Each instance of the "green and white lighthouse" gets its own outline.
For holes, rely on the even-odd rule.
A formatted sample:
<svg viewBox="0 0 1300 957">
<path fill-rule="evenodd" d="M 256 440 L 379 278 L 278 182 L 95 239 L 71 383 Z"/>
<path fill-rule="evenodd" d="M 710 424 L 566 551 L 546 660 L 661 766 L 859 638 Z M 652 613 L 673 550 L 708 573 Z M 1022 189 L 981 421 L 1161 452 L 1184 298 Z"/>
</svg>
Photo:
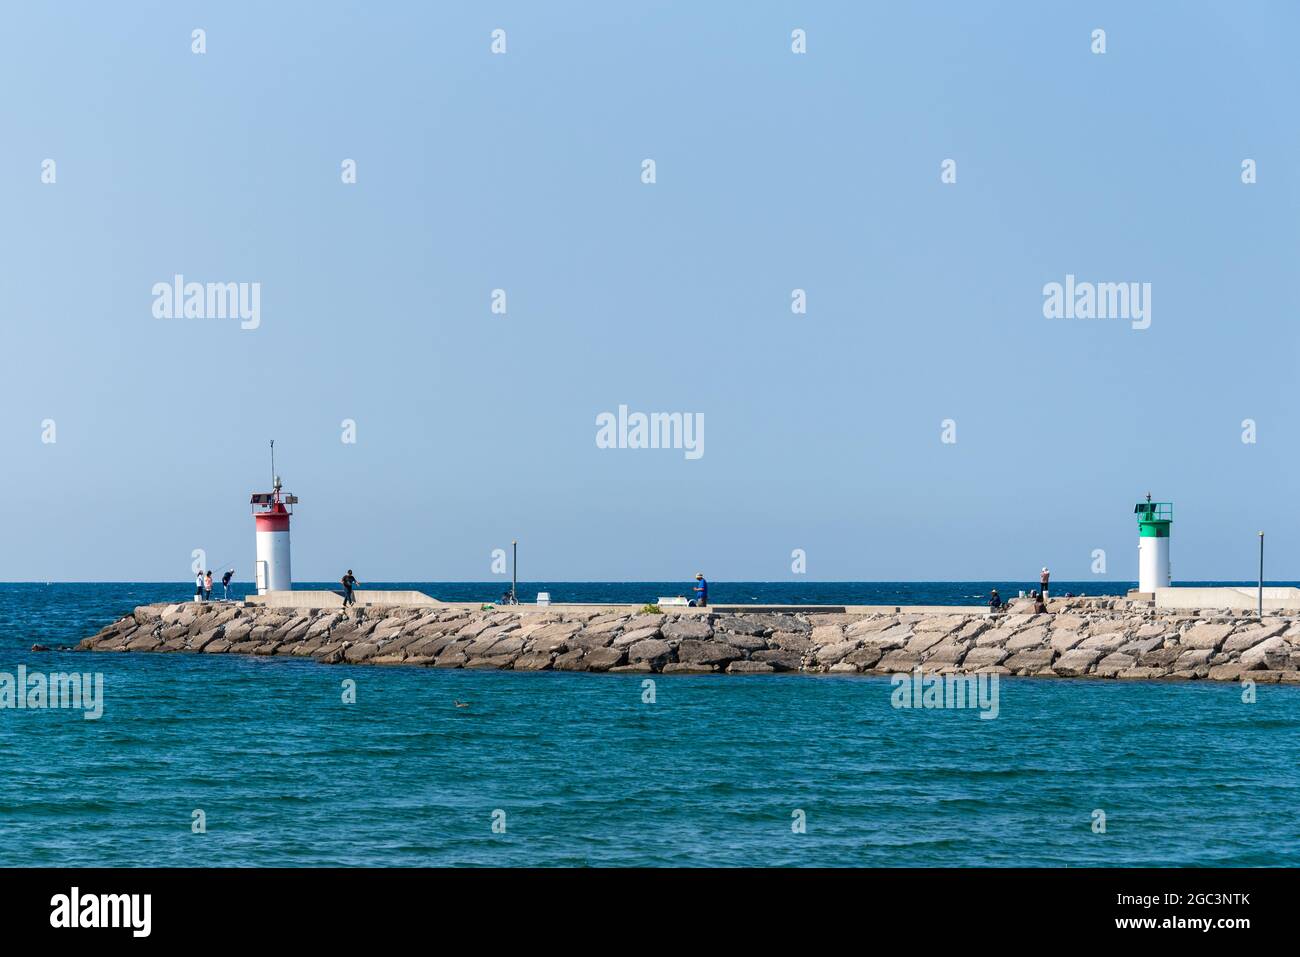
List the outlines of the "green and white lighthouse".
<svg viewBox="0 0 1300 957">
<path fill-rule="evenodd" d="M 1170 563 L 1170 530 L 1173 508 L 1172 503 L 1157 503 L 1151 501 L 1151 495 L 1147 494 L 1145 502 L 1139 502 L 1135 507 L 1139 528 L 1139 592 L 1153 592 L 1157 589 L 1171 587 Z"/>
</svg>

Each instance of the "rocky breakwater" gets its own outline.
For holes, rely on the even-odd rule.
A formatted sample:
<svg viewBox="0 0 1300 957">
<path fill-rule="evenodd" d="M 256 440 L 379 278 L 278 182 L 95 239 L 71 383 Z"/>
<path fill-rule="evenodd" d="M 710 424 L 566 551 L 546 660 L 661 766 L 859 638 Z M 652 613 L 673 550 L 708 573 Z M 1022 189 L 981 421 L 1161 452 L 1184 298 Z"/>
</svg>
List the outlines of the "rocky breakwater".
<svg viewBox="0 0 1300 957">
<path fill-rule="evenodd" d="M 430 667 L 681 674 L 798 672 L 847 674 L 908 672 L 919 666 L 927 672 L 1116 679 L 1195 679 L 1300 682 L 1300 619 L 1230 617 L 1223 614 L 1168 615 L 1119 599 L 1080 599 L 1054 603 L 1052 613 L 964 614 L 924 613 L 797 614 L 793 613 L 648 613 L 614 609 L 371 606 L 350 610 L 292 610 L 239 605 L 193 603 L 143 606 L 78 644 L 79 651 L 223 653 L 303 657 L 329 664 L 409 665 Z"/>
</svg>

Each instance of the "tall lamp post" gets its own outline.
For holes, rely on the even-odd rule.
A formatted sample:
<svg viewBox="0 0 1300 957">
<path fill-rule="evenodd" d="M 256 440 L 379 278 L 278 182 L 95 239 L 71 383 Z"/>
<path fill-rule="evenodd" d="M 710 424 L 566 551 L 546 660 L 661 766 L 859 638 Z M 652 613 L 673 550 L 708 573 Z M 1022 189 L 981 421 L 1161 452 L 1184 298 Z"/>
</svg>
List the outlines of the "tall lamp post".
<svg viewBox="0 0 1300 957">
<path fill-rule="evenodd" d="M 512 587 L 511 592 L 512 604 L 517 604 L 517 540 L 512 540 Z"/>
</svg>

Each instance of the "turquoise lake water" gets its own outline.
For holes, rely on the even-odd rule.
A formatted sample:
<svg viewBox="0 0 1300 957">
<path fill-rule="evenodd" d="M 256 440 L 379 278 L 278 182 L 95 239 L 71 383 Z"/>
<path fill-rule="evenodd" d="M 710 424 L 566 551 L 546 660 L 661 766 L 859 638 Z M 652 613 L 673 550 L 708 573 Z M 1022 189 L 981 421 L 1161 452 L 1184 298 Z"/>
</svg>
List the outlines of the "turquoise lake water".
<svg viewBox="0 0 1300 957">
<path fill-rule="evenodd" d="M 320 665 L 306 661 L 225 656 L 30 652 L 30 644 L 73 643 L 163 586 L 0 585 L 7 612 L 0 633 L 0 671 L 100 671 L 104 682 L 104 717 L 88 722 L 75 710 L 0 710 L 0 865 L 794 865 L 847 866 L 1080 865 L 1300 865 L 1300 687 L 1262 685 L 1249 705 L 1235 684 L 1002 679 L 996 720 L 981 720 L 979 710 L 893 709 L 889 678 L 835 676 L 657 677 L 649 704 L 642 676 L 475 672 Z M 194 810 L 205 812 L 207 833 L 191 833 Z M 356 703 L 341 701 L 346 678 L 356 682 Z M 1092 833 L 1095 810 L 1106 814 L 1106 834 Z M 804 812 L 806 834 L 791 830 L 796 811 Z"/>
</svg>

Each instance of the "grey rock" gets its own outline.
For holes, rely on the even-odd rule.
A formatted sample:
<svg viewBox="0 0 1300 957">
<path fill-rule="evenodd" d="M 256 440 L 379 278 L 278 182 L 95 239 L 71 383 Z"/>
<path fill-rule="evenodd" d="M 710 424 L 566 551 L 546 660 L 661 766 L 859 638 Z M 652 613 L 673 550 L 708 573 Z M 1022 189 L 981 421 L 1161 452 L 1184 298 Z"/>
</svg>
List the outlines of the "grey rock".
<svg viewBox="0 0 1300 957">
<path fill-rule="evenodd" d="M 624 664 L 627 660 L 627 655 L 624 650 L 610 647 L 604 647 L 588 650 L 586 657 L 586 667 L 592 671 L 606 671 Z"/>
<path fill-rule="evenodd" d="M 713 627 L 705 617 L 685 617 L 680 619 L 669 621 L 662 626 L 661 630 L 665 638 L 677 640 L 692 639 L 706 639 L 713 636 Z"/>
<path fill-rule="evenodd" d="M 857 640 L 850 640 L 829 645 L 816 649 L 815 654 L 816 659 L 820 664 L 827 665 L 833 664 L 841 660 L 851 652 L 855 651 L 861 643 Z M 871 646 L 879 651 L 878 646 Z"/>
<path fill-rule="evenodd" d="M 1003 648 L 996 646 L 977 646 L 968 652 L 962 663 L 965 670 L 976 670 L 998 666 L 1007 658 L 1009 653 Z"/>
<path fill-rule="evenodd" d="M 628 630 L 614 639 L 612 643 L 614 647 L 624 649 L 643 640 L 660 637 L 661 632 L 658 626 L 654 626 L 633 630 Z"/>
<path fill-rule="evenodd" d="M 1024 650 L 1014 654 L 1003 662 L 1004 666 L 1016 673 L 1027 672 L 1036 672 L 1050 667 L 1056 655 L 1055 651 L 1050 648 L 1033 648 Z"/>
<path fill-rule="evenodd" d="M 802 657 L 800 652 L 778 648 L 758 651 L 751 656 L 751 660 L 758 661 L 765 661 L 772 665 L 777 671 L 797 671 L 801 669 L 802 663 Z"/>
<path fill-rule="evenodd" d="M 1278 635 L 1258 643 L 1242 652 L 1240 659 L 1243 670 L 1252 671 L 1266 668 L 1266 658 L 1272 654 L 1288 647 L 1284 639 Z"/>
<path fill-rule="evenodd" d="M 677 661 L 684 663 L 707 664 L 723 664 L 743 657 L 742 651 L 721 641 L 711 640 L 685 639 L 679 645 L 677 651 Z"/>
<path fill-rule="evenodd" d="M 1113 652 L 1100 660 L 1096 666 L 1095 673 L 1101 677 L 1116 677 L 1119 672 L 1133 668 L 1137 663 L 1133 657 L 1122 653 Z"/>
<path fill-rule="evenodd" d="M 669 662 L 662 667 L 662 674 L 701 674 L 716 673 L 719 669 L 719 665 L 695 662 Z"/>
<path fill-rule="evenodd" d="M 727 673 L 734 674 L 748 674 L 771 673 L 776 670 L 770 662 L 747 660 L 737 660 L 731 662 L 726 669 Z"/>
<path fill-rule="evenodd" d="M 1076 648 L 1065 652 L 1052 666 L 1054 673 L 1063 676 L 1081 676 L 1086 674 L 1101 656 L 1102 652 L 1097 649 L 1088 649 Z"/>
<path fill-rule="evenodd" d="M 1234 624 L 1228 623 L 1221 624 L 1207 623 L 1203 623 L 1192 626 L 1180 636 L 1179 642 L 1184 648 L 1217 650 L 1234 629 Z"/>
<path fill-rule="evenodd" d="M 645 661 L 655 664 L 661 664 L 671 660 L 673 651 L 672 645 L 662 639 L 646 639 L 631 646 L 627 652 L 629 661 L 633 663 Z"/>
</svg>

